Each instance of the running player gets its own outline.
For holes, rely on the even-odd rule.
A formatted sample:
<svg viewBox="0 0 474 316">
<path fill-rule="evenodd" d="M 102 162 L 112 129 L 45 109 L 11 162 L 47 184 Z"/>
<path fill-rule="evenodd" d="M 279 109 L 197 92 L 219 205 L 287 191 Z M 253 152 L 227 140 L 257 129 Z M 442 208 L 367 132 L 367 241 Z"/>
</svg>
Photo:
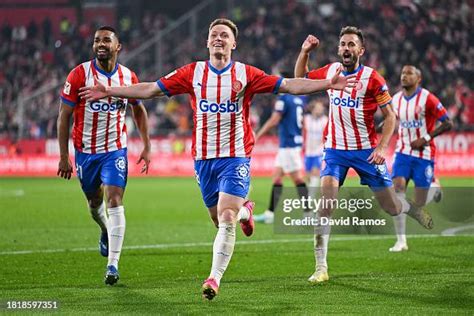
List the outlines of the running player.
<svg viewBox="0 0 474 316">
<path fill-rule="evenodd" d="M 138 82 L 137 76 L 129 69 L 117 62 L 117 56 L 121 48 L 117 33 L 112 27 L 104 26 L 95 31 L 93 46 L 95 58 L 77 66 L 69 73 L 62 91 L 57 127 L 60 152 L 60 158 L 57 175 L 69 180 L 73 172 L 68 147 L 70 119 L 74 116 L 73 137 L 76 171 L 87 200 L 92 217 L 101 229 L 99 245 L 101 255 L 109 258 L 104 282 L 109 285 L 115 284 L 119 278 L 118 267 L 125 231 L 125 214 L 122 200 L 127 181 L 128 162 L 127 157 L 127 137 L 125 119 L 127 105 L 132 104 L 132 113 L 144 146 L 137 163 L 144 162 L 142 172 L 147 173 L 150 160 L 150 144 L 147 125 L 147 113 L 145 107 L 134 99 L 110 97 L 91 102 L 79 97 L 79 88 L 93 85 L 97 82 L 110 87 L 130 85 Z M 106 195 L 107 207 L 104 202 L 104 190 Z"/>
<path fill-rule="evenodd" d="M 308 191 L 301 172 L 303 168 L 301 147 L 303 143 L 302 131 L 303 123 L 303 113 L 306 102 L 306 98 L 301 96 L 295 96 L 287 94 L 280 96 L 275 103 L 274 111 L 269 119 L 256 134 L 256 141 L 263 135 L 267 133 L 270 129 L 278 125 L 279 149 L 275 161 L 275 166 L 272 178 L 273 183 L 269 205 L 267 210 L 263 213 L 255 216 L 255 221 L 270 224 L 274 222 L 274 209 L 278 202 L 282 191 L 283 185 L 282 181 L 285 174 L 288 174 L 296 187 L 300 196 L 308 196 Z"/>
<path fill-rule="evenodd" d="M 385 163 L 385 153 L 389 140 L 393 133 L 396 122 L 396 115 L 391 106 L 391 97 L 386 86 L 384 78 L 373 69 L 360 63 L 360 59 L 365 51 L 364 37 L 361 30 L 352 26 L 346 26 L 341 29 L 339 40 L 338 52 L 341 62 L 332 63 L 320 68 L 309 72 L 308 61 L 310 51 L 319 46 L 319 40 L 310 34 L 303 43 L 295 67 L 295 77 L 301 77 L 306 76 L 311 79 L 331 78 L 342 65 L 343 69 L 342 76 L 355 75 L 359 81 L 357 85 L 351 92 L 328 90 L 330 100 L 329 113 L 329 121 L 324 132 L 325 142 L 325 149 L 321 174 L 321 191 L 323 199 L 336 199 L 338 192 L 338 188 L 343 185 L 349 168 L 353 168 L 360 176 L 361 184 L 369 186 L 383 209 L 392 216 L 405 213 L 413 217 L 426 228 L 431 229 L 433 224 L 430 214 L 422 209 L 409 204 L 406 200 L 399 200 L 396 196 Z M 316 264 L 314 273 L 308 280 L 314 284 L 329 280 L 327 260 L 328 245 L 330 230 L 330 225 L 318 225 L 315 230 L 314 251 Z M 384 117 L 384 124 L 381 138 L 378 142 L 374 126 L 374 115 L 379 107 Z M 316 213 L 318 217 L 330 217 L 332 212 L 330 203 L 325 203 L 327 207 L 323 208 Z"/>
<path fill-rule="evenodd" d="M 304 143 L 305 165 L 305 169 L 309 185 L 308 192 L 309 190 L 309 195 L 314 197 L 316 192 L 316 188 L 319 187 L 320 172 L 323 152 L 324 147 L 323 142 L 323 133 L 328 121 L 328 117 L 324 114 L 324 106 L 322 102 L 318 100 L 313 100 L 309 105 L 310 112 L 304 116 Z"/>
<path fill-rule="evenodd" d="M 405 200 L 406 188 L 409 181 L 413 180 L 415 187 L 415 205 L 422 207 L 433 199 L 439 201 L 441 194 L 439 183 L 433 181 L 436 146 L 433 138 L 451 129 L 453 125 L 447 114 L 446 110 L 436 96 L 429 91 L 421 87 L 422 74 L 418 68 L 412 65 L 406 65 L 402 67 L 401 82 L 402 90 L 395 94 L 393 98 L 393 105 L 400 121 L 398 131 L 398 138 L 392 176 L 396 194 Z M 393 217 L 397 236 L 397 241 L 394 246 L 389 249 L 392 253 L 408 250 L 407 242 L 405 233 L 406 229 L 406 214 L 402 214 Z M 440 121 L 439 126 L 435 128 L 436 121 Z"/>
<path fill-rule="evenodd" d="M 211 217 L 218 226 L 218 231 L 214 242 L 212 266 L 209 278 L 202 285 L 203 297 L 210 300 L 217 294 L 221 279 L 229 263 L 234 250 L 236 221 L 240 220 L 248 235 L 253 231 L 252 210 L 243 207 L 250 183 L 250 158 L 254 142 L 254 138 L 249 119 L 249 111 L 250 103 L 254 95 L 260 93 L 277 93 L 306 94 L 327 89 L 339 90 L 354 87 L 356 83 L 354 76 L 348 77 L 339 76 L 340 71 L 335 71 L 333 77 L 323 80 L 289 79 L 268 75 L 255 67 L 231 60 L 231 55 L 237 44 L 236 40 L 238 33 L 236 25 L 228 19 L 217 19 L 210 24 L 207 44 L 210 60 L 191 63 L 173 71 L 156 82 L 141 83 L 126 87 L 107 87 L 99 83 L 93 87 L 82 88 L 81 96 L 89 100 L 96 100 L 113 96 L 142 99 L 146 99 L 164 95 L 190 94 L 194 123 L 192 153 L 194 159 L 196 178 L 199 184 L 204 202 L 208 209 Z"/>
</svg>

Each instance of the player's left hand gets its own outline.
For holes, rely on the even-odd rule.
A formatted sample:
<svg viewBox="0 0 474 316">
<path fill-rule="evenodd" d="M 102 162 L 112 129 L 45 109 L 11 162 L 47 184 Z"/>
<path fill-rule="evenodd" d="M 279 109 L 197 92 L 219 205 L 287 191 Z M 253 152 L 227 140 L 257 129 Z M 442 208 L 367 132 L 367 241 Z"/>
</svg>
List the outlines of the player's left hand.
<svg viewBox="0 0 474 316">
<path fill-rule="evenodd" d="M 330 85 L 329 89 L 342 90 L 347 93 L 351 94 L 351 89 L 355 88 L 359 81 L 356 78 L 356 74 L 351 75 L 347 76 L 339 76 L 342 71 L 342 67 L 339 67 L 333 77 L 332 77 L 330 81 Z"/>
<path fill-rule="evenodd" d="M 141 173 L 142 173 L 148 174 L 149 165 L 151 160 L 150 159 L 150 150 L 146 148 L 142 150 L 142 151 L 137 162 L 137 164 L 140 164 L 140 162 L 144 161 L 144 165 L 142 166 Z"/>
<path fill-rule="evenodd" d="M 367 160 L 369 163 L 376 164 L 380 165 L 385 163 L 385 148 L 380 146 L 377 146 L 368 158 Z"/>
<path fill-rule="evenodd" d="M 94 83 L 96 84 L 93 86 L 81 87 L 79 90 L 79 97 L 80 97 L 87 100 L 88 101 L 96 101 L 109 96 L 108 95 L 107 90 L 105 86 L 99 82 L 98 78 L 95 78 Z"/>
<path fill-rule="evenodd" d="M 410 145 L 413 150 L 421 150 L 427 145 L 427 141 L 423 138 L 419 138 L 413 141 L 412 141 Z"/>
</svg>

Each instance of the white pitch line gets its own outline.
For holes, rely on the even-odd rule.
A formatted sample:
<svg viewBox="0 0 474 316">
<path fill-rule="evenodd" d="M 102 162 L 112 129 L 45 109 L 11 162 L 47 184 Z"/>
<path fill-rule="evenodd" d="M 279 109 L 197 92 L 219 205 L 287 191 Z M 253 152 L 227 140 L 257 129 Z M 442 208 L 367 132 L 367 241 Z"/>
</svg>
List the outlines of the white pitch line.
<svg viewBox="0 0 474 316">
<path fill-rule="evenodd" d="M 441 232 L 441 235 L 446 236 L 453 236 L 460 232 L 474 229 L 474 225 L 464 225 L 466 226 L 461 226 L 453 228 L 447 229 Z"/>
<path fill-rule="evenodd" d="M 141 245 L 124 246 L 123 249 L 135 250 L 140 249 L 161 249 L 184 248 L 209 247 L 213 245 L 213 242 L 198 242 L 196 243 L 173 243 L 163 244 Z M 82 252 L 97 251 L 98 247 L 90 247 L 88 248 L 55 249 L 32 250 L 6 251 L 0 252 L 0 255 L 14 255 L 37 254 L 51 253 L 74 252 Z M 308 242 L 313 241 L 313 238 L 302 238 L 296 239 L 275 239 L 259 240 L 237 241 L 236 245 L 257 244 L 270 244 Z M 363 240 L 377 240 L 394 239 L 395 237 L 391 235 L 380 235 L 376 236 L 334 236 L 330 238 L 331 242 L 336 241 Z M 409 238 L 423 238 L 446 237 L 450 237 L 448 236 L 437 235 L 431 234 L 425 235 L 408 235 Z"/>
<path fill-rule="evenodd" d="M 13 190 L 6 190 L 0 189 L 0 197 L 18 197 L 23 196 L 25 195 L 25 191 L 21 189 Z"/>
</svg>

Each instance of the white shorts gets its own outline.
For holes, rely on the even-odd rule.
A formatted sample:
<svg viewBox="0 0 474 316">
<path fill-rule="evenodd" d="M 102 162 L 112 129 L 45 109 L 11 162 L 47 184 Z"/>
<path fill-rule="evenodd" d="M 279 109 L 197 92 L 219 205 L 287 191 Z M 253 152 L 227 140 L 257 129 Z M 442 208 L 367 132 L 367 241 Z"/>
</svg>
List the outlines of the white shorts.
<svg viewBox="0 0 474 316">
<path fill-rule="evenodd" d="M 279 148 L 275 161 L 275 167 L 281 167 L 285 173 L 289 173 L 301 170 L 303 166 L 302 157 L 301 147 L 296 147 L 292 148 Z"/>
</svg>

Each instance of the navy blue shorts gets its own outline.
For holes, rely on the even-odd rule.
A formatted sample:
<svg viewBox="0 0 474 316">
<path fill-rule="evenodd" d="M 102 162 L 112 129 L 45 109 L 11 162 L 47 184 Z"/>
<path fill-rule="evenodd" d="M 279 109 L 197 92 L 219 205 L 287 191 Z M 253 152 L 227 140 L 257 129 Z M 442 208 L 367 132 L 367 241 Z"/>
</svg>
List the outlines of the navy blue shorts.
<svg viewBox="0 0 474 316">
<path fill-rule="evenodd" d="M 92 193 L 97 191 L 101 184 L 117 186 L 125 189 L 127 181 L 128 169 L 127 149 L 126 148 L 107 153 L 93 154 L 82 153 L 76 150 L 75 158 L 77 174 L 81 184 L 82 190 L 86 193 Z"/>
<path fill-rule="evenodd" d="M 222 192 L 243 198 L 247 196 L 250 184 L 250 158 L 229 157 L 227 158 L 220 158 L 204 160 L 198 160 L 194 162 L 196 179 L 199 185 L 205 205 L 209 208 L 218 204 L 219 192 Z"/>
<path fill-rule="evenodd" d="M 400 153 L 396 153 L 392 173 L 392 179 L 398 177 L 403 177 L 408 182 L 410 179 L 414 181 L 415 186 L 419 188 L 429 188 L 433 179 L 434 171 L 434 161 L 420 158 Z"/>
<path fill-rule="evenodd" d="M 305 170 L 308 174 L 313 168 L 321 169 L 322 156 L 305 156 Z"/>
<path fill-rule="evenodd" d="M 340 187 L 342 186 L 347 175 L 349 168 L 354 169 L 360 177 L 361 181 L 360 182 L 361 185 L 368 185 L 371 189 L 375 191 L 379 189 L 392 186 L 392 182 L 385 163 L 381 165 L 372 164 L 367 161 L 367 159 L 373 151 L 375 149 L 355 150 L 348 150 L 326 149 L 323 156 L 323 168 L 321 172 L 321 178 L 325 176 L 332 176 L 338 179 Z"/>
</svg>

